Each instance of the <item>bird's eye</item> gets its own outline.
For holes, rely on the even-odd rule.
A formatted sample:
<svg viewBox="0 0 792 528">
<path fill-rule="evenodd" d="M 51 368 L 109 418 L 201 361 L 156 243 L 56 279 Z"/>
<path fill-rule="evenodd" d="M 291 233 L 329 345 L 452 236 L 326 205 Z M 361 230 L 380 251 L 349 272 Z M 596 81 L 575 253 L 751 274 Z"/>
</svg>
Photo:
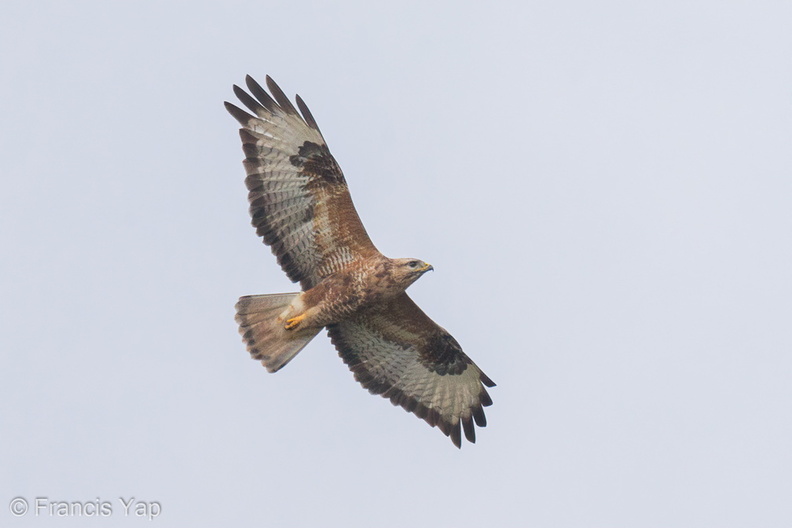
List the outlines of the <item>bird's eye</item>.
<svg viewBox="0 0 792 528">
<path fill-rule="evenodd" d="M 414 269 L 415 268 L 418 266 L 418 261 L 414 260 L 412 262 L 411 260 L 408 264 L 409 267 Z"/>
</svg>

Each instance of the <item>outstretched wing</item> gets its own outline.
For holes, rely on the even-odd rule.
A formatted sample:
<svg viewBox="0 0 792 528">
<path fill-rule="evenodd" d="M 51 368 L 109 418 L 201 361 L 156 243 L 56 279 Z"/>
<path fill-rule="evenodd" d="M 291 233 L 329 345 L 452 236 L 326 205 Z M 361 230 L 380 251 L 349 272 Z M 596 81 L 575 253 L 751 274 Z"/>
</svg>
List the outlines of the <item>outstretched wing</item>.
<svg viewBox="0 0 792 528">
<path fill-rule="evenodd" d="M 487 424 L 483 407 L 491 405 L 492 401 L 484 386 L 491 387 L 495 385 L 464 353 L 455 339 L 426 315 L 404 292 L 390 302 L 360 312 L 357 317 L 328 327 L 328 332 L 341 357 L 353 372 L 356 380 L 373 394 L 379 394 L 440 429 L 457 447 L 461 447 L 461 430 L 470 442 L 475 442 L 474 423 L 482 428 Z"/>
<path fill-rule="evenodd" d="M 248 75 L 245 82 L 251 95 L 235 85 L 234 93 L 254 115 L 249 114 L 231 103 L 225 102 L 226 108 L 242 126 L 240 133 L 246 158 L 244 164 L 247 174 L 246 182 L 253 225 L 266 244 L 270 245 L 282 268 L 292 281 L 301 283 L 303 289 L 310 289 L 328 275 L 354 260 L 377 252 L 366 232 L 353 205 L 343 173 L 330 152 L 312 115 L 300 97 L 296 98 L 302 117 L 278 86 L 268 75 L 266 81 L 272 97 Z"/>
</svg>

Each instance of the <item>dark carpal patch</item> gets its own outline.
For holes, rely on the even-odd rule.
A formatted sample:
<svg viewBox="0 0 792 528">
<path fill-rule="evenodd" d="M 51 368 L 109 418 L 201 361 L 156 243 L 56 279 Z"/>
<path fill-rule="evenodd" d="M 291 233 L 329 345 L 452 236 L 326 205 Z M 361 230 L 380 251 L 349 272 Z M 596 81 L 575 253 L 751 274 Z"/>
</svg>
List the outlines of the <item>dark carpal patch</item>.
<svg viewBox="0 0 792 528">
<path fill-rule="evenodd" d="M 456 340 L 449 334 L 445 332 L 439 332 L 432 337 L 428 344 L 426 352 L 420 355 L 423 365 L 430 371 L 440 375 L 458 375 L 463 373 L 472 362 L 464 353 Z"/>
<path fill-rule="evenodd" d="M 319 176 L 324 180 L 330 183 L 346 183 L 342 171 L 330 153 L 328 148 L 325 144 L 320 145 L 306 140 L 298 150 L 298 154 L 292 155 L 289 159 L 291 164 L 302 169 L 302 171 Z"/>
</svg>

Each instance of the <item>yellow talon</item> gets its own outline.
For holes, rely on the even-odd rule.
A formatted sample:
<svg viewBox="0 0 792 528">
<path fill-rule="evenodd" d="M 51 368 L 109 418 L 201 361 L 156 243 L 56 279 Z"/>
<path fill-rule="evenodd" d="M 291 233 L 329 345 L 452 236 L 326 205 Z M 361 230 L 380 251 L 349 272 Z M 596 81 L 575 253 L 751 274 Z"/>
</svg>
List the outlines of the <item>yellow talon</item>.
<svg viewBox="0 0 792 528">
<path fill-rule="evenodd" d="M 306 317 L 305 314 L 301 314 L 297 316 L 286 321 L 285 329 L 289 330 L 294 328 L 299 325 L 302 320 Z"/>
</svg>

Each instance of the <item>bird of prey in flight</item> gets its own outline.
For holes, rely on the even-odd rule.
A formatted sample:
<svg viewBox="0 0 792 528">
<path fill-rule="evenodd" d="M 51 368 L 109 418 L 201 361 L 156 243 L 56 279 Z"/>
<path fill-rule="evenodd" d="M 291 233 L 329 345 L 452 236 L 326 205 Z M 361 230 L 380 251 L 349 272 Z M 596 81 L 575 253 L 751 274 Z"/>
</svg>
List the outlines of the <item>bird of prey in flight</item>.
<svg viewBox="0 0 792 528">
<path fill-rule="evenodd" d="M 461 448 L 462 431 L 469 442 L 475 442 L 474 422 L 480 427 L 487 425 L 483 407 L 493 404 L 485 388 L 495 385 L 464 352 L 454 338 L 421 310 L 404 291 L 433 266 L 417 258 L 386 258 L 372 243 L 354 207 L 344 175 L 329 150 L 312 114 L 298 95 L 296 101 L 299 113 L 272 78 L 265 78 L 269 93 L 248 75 L 246 82 L 249 93 L 235 85 L 232 90 L 250 113 L 226 101 L 226 109 L 239 122 L 252 224 L 290 279 L 301 284 L 301 292 L 242 296 L 236 306 L 236 319 L 249 353 L 271 372 L 281 369 L 324 328 L 357 381 L 374 394 L 379 394 L 435 426 Z"/>
</svg>

